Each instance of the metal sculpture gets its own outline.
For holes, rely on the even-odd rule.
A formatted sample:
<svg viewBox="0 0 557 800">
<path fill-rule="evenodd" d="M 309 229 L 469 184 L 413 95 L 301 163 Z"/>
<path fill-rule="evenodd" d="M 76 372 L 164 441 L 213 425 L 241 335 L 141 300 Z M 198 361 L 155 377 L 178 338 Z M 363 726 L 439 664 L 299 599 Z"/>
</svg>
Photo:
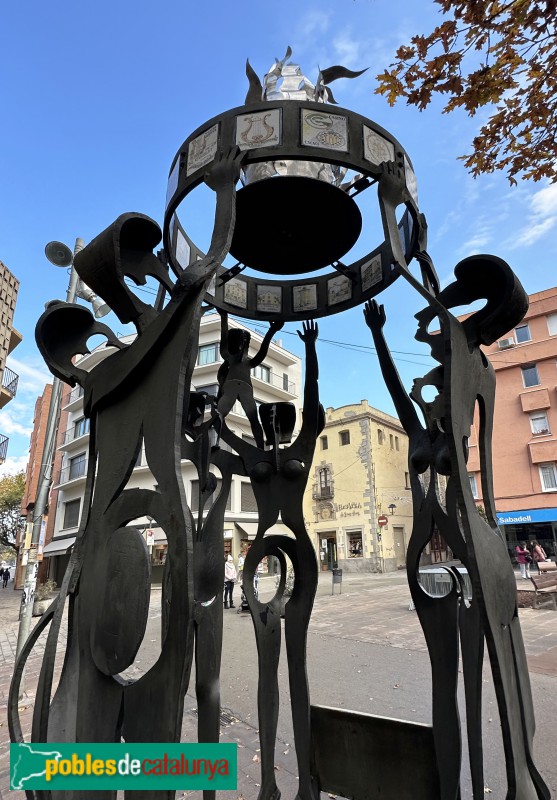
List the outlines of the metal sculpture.
<svg viewBox="0 0 557 800">
<path fill-rule="evenodd" d="M 48 629 L 33 719 L 32 741 L 178 741 L 192 662 L 195 657 L 199 742 L 219 741 L 224 513 L 233 475 L 249 476 L 257 504 L 259 527 L 243 568 L 244 589 L 253 620 L 258 651 L 258 701 L 262 780 L 258 800 L 278 800 L 274 755 L 279 705 L 277 674 L 283 616 L 301 800 L 316 800 L 323 789 L 361 800 L 459 800 L 462 743 L 456 695 L 460 639 L 463 664 L 469 751 L 474 800 L 484 796 L 481 733 L 481 664 L 486 639 L 497 694 L 507 766 L 508 800 L 548 800 L 549 793 L 532 760 L 534 720 L 512 570 L 494 515 L 490 454 L 495 375 L 480 348 L 517 324 L 526 309 L 526 295 L 508 266 L 492 255 L 469 258 L 455 267 L 455 282 L 442 291 L 426 246 L 427 225 L 418 207 L 416 183 L 410 160 L 397 139 L 373 122 L 336 106 L 329 85 L 334 79 L 359 75 L 340 67 L 323 70 L 314 86 L 286 53 L 260 82 L 248 63 L 249 90 L 246 105 L 208 121 L 184 141 L 171 167 L 163 234 L 165 251 L 152 255 L 161 235 L 156 223 L 141 214 L 123 214 L 76 257 L 74 266 L 82 279 L 109 304 L 122 322 L 134 322 L 138 337 L 126 346 L 83 308 L 56 302 L 49 306 L 37 325 L 37 343 L 51 371 L 65 382 L 84 386 L 85 412 L 91 421 L 87 480 L 80 529 L 59 596 L 37 625 L 17 662 L 10 695 L 9 722 L 12 741 L 23 740 L 16 702 L 22 671 L 39 634 Z M 311 706 L 306 666 L 307 632 L 317 584 L 317 556 L 304 524 L 302 501 L 324 415 L 318 395 L 317 319 L 363 303 L 388 388 L 410 440 L 414 527 L 408 550 L 408 580 L 429 650 L 433 677 L 433 726 L 385 720 L 357 712 Z M 382 333 L 386 313 L 372 299 L 402 275 L 428 304 L 418 316 L 417 339 L 428 343 L 438 366 L 416 382 L 410 396 L 404 391 Z M 302 426 L 295 439 L 296 408 L 283 402 L 255 406 L 249 371 L 264 360 L 272 336 L 288 320 L 300 322 L 306 357 Z M 140 647 L 147 621 L 150 567 L 145 544 L 134 519 L 150 517 L 167 535 L 160 657 L 137 682 L 121 677 Z M 436 526 L 472 576 L 473 598 L 466 600 L 458 571 L 452 571 L 452 591 L 444 598 L 431 598 L 418 582 L 419 557 Z M 201 316 L 211 306 L 223 316 L 218 397 L 190 390 Z M 177 215 L 180 204 L 202 181 L 216 192 L 215 228 L 206 253 L 189 238 Z M 385 240 L 351 265 L 341 262 L 360 234 L 362 216 L 355 199 L 376 182 Z M 467 477 L 466 444 L 476 407 L 480 417 L 480 449 L 487 522 L 478 516 Z M 278 589 L 270 602 L 260 602 L 253 586 L 259 562 L 268 555 L 277 557 L 281 571 Z M 228 313 L 271 322 L 258 353 L 249 357 L 249 340 L 242 331 L 228 329 Z M 73 362 L 93 334 L 105 335 L 110 354 L 87 373 Z M 158 488 L 151 491 L 127 488 L 141 446 Z M 197 518 L 188 506 L 180 472 L 183 459 L 192 462 L 199 476 Z M 69 607 L 67 648 L 60 682 L 51 700 L 55 654 L 65 607 Z M 246 411 L 256 445 L 238 437 L 226 420 L 237 399 Z M 128 283 L 143 284 L 149 275 L 161 284 L 154 307 L 138 299 Z M 291 215 L 268 239 L 267 208 L 287 201 Z M 449 309 L 486 297 L 486 307 L 460 322 Z M 292 597 L 284 599 L 287 558 L 296 573 Z M 436 491 L 438 474 L 449 478 L 444 501 Z M 139 798 L 172 797 L 173 791 L 142 791 Z M 426 385 L 436 387 L 438 397 L 428 404 L 421 394 Z M 279 516 L 291 535 L 270 533 Z M 229 251 L 240 261 L 233 268 L 222 266 Z M 115 791 L 98 791 L 93 796 L 113 800 Z M 39 800 L 52 798 L 47 791 L 27 794 Z M 419 280 L 410 269 L 412 258 L 420 265 Z M 104 594 L 99 596 L 99 574 L 105 577 Z M 428 332 L 437 317 L 440 333 Z M 306 224 L 298 225 L 296 202 Z M 413 402 L 424 412 L 422 425 Z"/>
</svg>

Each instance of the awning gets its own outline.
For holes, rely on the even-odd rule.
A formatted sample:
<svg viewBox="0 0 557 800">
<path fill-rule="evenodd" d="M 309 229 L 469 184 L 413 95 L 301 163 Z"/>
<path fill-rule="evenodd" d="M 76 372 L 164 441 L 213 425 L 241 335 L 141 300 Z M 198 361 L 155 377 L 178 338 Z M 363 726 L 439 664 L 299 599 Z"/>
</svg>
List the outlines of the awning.
<svg viewBox="0 0 557 800">
<path fill-rule="evenodd" d="M 76 537 L 69 537 L 65 539 L 53 540 L 44 547 L 43 552 L 43 557 L 50 557 L 65 554 L 71 546 L 75 543 Z"/>
<path fill-rule="evenodd" d="M 249 541 L 255 540 L 258 528 L 258 523 L 236 522 L 235 524 L 241 534 L 247 535 Z M 276 535 L 281 535 L 293 538 L 293 533 L 284 525 L 276 524 L 272 526 L 265 532 L 265 536 Z"/>
</svg>

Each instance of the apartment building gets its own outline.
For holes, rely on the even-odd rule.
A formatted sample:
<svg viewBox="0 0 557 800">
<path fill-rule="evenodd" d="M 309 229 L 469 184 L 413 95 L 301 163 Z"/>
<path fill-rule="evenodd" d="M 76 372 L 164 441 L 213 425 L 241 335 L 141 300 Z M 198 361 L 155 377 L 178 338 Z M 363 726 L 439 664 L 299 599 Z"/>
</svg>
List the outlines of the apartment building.
<svg viewBox="0 0 557 800">
<path fill-rule="evenodd" d="M 537 539 L 550 555 L 557 553 L 557 287 L 531 294 L 529 309 L 523 321 L 494 344 L 484 349 L 495 369 L 497 378 L 493 438 L 493 467 L 495 499 L 498 523 L 505 534 L 511 553 L 517 541 Z M 468 464 L 471 487 L 479 505 L 483 501 L 476 425 L 471 438 Z"/>
<path fill-rule="evenodd" d="M 408 470 L 408 438 L 398 419 L 370 406 L 366 399 L 359 403 L 326 410 L 326 425 L 318 441 L 304 502 L 304 518 L 318 555 L 322 570 L 341 568 L 349 572 L 384 572 L 404 568 L 407 544 L 412 530 L 412 503 Z"/>
<path fill-rule="evenodd" d="M 70 549 L 75 540 L 81 515 L 87 468 L 89 433 L 89 420 L 84 416 L 82 390 L 79 386 L 72 390 L 66 387 L 62 405 L 63 422 L 59 435 L 46 544 L 44 555 L 50 559 L 49 575 L 59 583 L 68 561 Z M 252 380 L 256 403 L 290 402 L 295 405 L 298 419 L 303 390 L 301 360 L 283 347 L 281 340 L 273 340 L 264 362 L 253 371 Z M 249 478 L 234 475 L 225 515 L 224 553 L 230 552 L 236 560 L 242 548 L 255 537 L 257 526 L 257 509 Z M 220 316 L 213 313 L 202 317 L 197 360 L 192 381 L 192 389 L 217 394 L 217 372 L 222 360 L 219 353 L 220 337 Z M 146 518 L 141 520 L 151 552 L 153 582 L 161 581 L 167 548 L 166 538 L 163 531 L 155 527 Z M 183 462 L 182 472 L 187 499 L 193 514 L 198 511 L 198 479 L 196 470 L 190 462 Z M 154 488 L 154 481 L 142 450 L 127 488 Z M 228 425 L 238 435 L 252 442 L 253 434 L 242 406 L 237 402 L 227 419 Z M 102 347 L 83 358 L 78 365 L 89 371 L 111 351 Z M 231 319 L 228 327 L 245 329 L 251 334 L 250 355 L 255 355 L 264 336 Z M 275 532 L 286 533 L 286 529 L 278 523 Z"/>
<path fill-rule="evenodd" d="M 22 340 L 21 334 L 13 326 L 13 320 L 19 287 L 19 282 L 6 266 L 0 260 L 0 410 L 16 396 L 19 376 L 6 366 L 6 360 L 9 355 Z M 0 432 L 0 464 L 6 461 L 9 438 Z M 0 429 L 1 427 L 1 415 L 0 417 Z"/>
</svg>

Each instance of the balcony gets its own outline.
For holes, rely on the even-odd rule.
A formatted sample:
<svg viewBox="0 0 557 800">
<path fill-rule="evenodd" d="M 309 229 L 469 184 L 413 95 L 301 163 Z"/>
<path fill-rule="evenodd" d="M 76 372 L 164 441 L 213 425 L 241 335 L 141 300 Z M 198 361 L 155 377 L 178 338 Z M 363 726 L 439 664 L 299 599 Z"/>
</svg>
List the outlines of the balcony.
<svg viewBox="0 0 557 800">
<path fill-rule="evenodd" d="M 7 436 L 0 434 L 0 464 L 4 463 L 6 459 L 9 440 Z"/>
<path fill-rule="evenodd" d="M 87 471 L 87 457 L 82 458 L 77 458 L 61 470 L 57 485 L 65 484 L 71 481 L 77 480 L 81 478 L 85 478 Z"/>
<path fill-rule="evenodd" d="M 332 485 L 321 486 L 317 484 L 314 484 L 312 494 L 313 499 L 319 499 L 323 500 L 332 498 L 334 494 L 334 490 Z"/>
<path fill-rule="evenodd" d="M 0 393 L 0 408 L 2 408 L 15 397 L 17 391 L 19 376 L 9 368 L 5 367 L 3 373 L 2 385 Z"/>
<path fill-rule="evenodd" d="M 84 437 L 89 435 L 89 420 L 84 418 L 75 422 L 64 432 L 62 441 L 59 447 L 63 449 L 76 442 Z"/>
<path fill-rule="evenodd" d="M 64 410 L 71 411 L 76 410 L 84 394 L 84 390 L 82 386 L 78 385 L 73 388 L 64 406 Z"/>
</svg>

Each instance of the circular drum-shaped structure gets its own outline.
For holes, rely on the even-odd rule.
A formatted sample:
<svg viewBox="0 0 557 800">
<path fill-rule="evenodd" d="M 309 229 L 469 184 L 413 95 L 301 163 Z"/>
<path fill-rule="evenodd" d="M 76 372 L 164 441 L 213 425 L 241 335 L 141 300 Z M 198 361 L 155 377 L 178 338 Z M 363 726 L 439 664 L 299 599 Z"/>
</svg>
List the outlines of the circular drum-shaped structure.
<svg viewBox="0 0 557 800">
<path fill-rule="evenodd" d="M 405 150 L 391 134 L 369 119 L 340 107 L 305 101 L 283 100 L 253 104 L 229 110 L 199 127 L 184 141 L 171 166 L 164 223 L 164 245 L 176 275 L 205 255 L 188 235 L 178 215 L 180 203 L 201 183 L 217 157 L 236 146 L 244 151 L 242 170 L 254 172 L 254 165 L 263 165 L 262 176 L 238 191 L 236 223 L 230 253 L 243 265 L 259 272 L 255 275 L 221 267 L 205 298 L 212 306 L 243 317 L 260 320 L 300 320 L 330 315 L 360 304 L 378 294 L 398 277 L 392 252 L 401 251 L 407 264 L 416 250 L 420 224 L 415 175 Z M 385 203 L 380 208 L 385 239 L 373 244 L 365 256 L 348 265 L 337 261 L 357 242 L 361 229 L 361 214 L 353 196 L 378 181 L 380 197 L 382 182 L 389 170 L 402 176 L 403 193 L 390 207 L 403 202 L 407 209 L 395 225 L 386 220 Z M 324 165 L 323 178 L 285 176 L 284 166 L 292 162 Z M 346 189 L 330 182 L 331 167 L 356 171 L 361 177 Z M 287 203 L 288 216 L 276 224 L 276 212 Z M 328 272 L 307 277 L 306 273 L 329 267 Z"/>
</svg>

